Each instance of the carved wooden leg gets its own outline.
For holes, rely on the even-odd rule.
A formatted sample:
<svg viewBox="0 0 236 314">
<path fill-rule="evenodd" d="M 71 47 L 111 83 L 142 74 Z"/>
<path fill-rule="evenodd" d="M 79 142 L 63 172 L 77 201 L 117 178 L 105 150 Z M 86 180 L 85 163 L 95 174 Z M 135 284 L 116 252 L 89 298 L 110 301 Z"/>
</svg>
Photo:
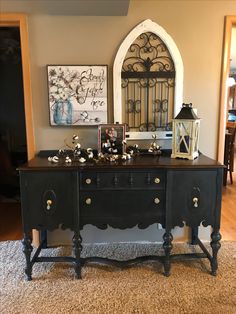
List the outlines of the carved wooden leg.
<svg viewBox="0 0 236 314">
<path fill-rule="evenodd" d="M 220 242 L 221 238 L 221 236 L 219 232 L 219 229 L 213 229 L 213 231 L 211 235 L 211 238 L 212 240 L 210 244 L 212 249 L 212 253 L 211 268 L 211 274 L 214 276 L 216 276 L 216 273 L 218 268 L 217 255 L 219 250 L 221 246 Z"/>
<path fill-rule="evenodd" d="M 82 244 L 81 246 L 82 240 L 82 238 L 79 232 L 75 231 L 74 234 L 73 241 L 73 245 L 74 253 L 76 261 L 75 262 L 75 269 L 76 277 L 77 279 L 81 279 L 81 265 L 80 256 L 82 249 Z"/>
<path fill-rule="evenodd" d="M 191 245 L 195 245 L 197 244 L 198 234 L 198 227 L 193 227 L 195 228 L 191 228 Z"/>
<path fill-rule="evenodd" d="M 165 252 L 164 267 L 164 274 L 165 276 L 169 276 L 170 274 L 171 263 L 170 262 L 170 253 L 173 246 L 171 242 L 172 242 L 173 238 L 172 233 L 168 231 L 167 230 L 163 236 L 164 244 L 163 242 L 163 247 Z"/>
<path fill-rule="evenodd" d="M 26 262 L 25 275 L 26 273 L 27 279 L 28 281 L 32 280 L 32 268 L 31 257 L 31 253 L 33 249 L 33 248 L 31 244 L 32 243 L 32 239 L 30 235 L 26 233 L 24 233 L 24 237 L 22 241 L 23 247 L 23 253 L 25 254 Z"/>
</svg>

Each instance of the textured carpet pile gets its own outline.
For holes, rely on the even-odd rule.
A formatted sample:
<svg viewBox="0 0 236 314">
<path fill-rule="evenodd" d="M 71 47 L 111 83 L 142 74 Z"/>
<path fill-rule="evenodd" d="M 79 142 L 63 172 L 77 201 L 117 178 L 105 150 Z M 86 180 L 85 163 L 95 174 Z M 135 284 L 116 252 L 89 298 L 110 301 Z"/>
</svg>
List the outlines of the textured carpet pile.
<svg viewBox="0 0 236 314">
<path fill-rule="evenodd" d="M 139 314 L 166 313 L 170 314 L 187 313 L 213 313 L 236 314 L 236 242 L 222 242 L 222 247 L 219 253 L 219 270 L 216 278 L 209 274 L 210 267 L 208 259 L 172 262 L 172 273 L 170 277 L 164 278 L 162 265 L 158 262 L 146 263 L 122 270 L 111 266 L 91 265 L 85 266 L 82 271 L 83 280 L 75 280 L 74 271 L 72 264 L 58 263 L 36 263 L 33 268 L 33 281 L 26 282 L 23 271 L 25 262 L 20 241 L 0 242 L 0 314 L 8 314 L 75 313 L 96 313 L 101 314 L 112 313 Z M 162 249 L 152 244 L 128 244 L 116 245 L 86 246 L 83 251 L 83 256 L 90 256 L 95 255 L 121 259 L 133 258 L 140 255 L 155 254 Z M 43 253 L 47 256 L 68 254 L 69 248 L 45 249 Z M 175 244 L 175 252 L 185 251 L 190 252 L 194 250 L 191 246 Z"/>
</svg>

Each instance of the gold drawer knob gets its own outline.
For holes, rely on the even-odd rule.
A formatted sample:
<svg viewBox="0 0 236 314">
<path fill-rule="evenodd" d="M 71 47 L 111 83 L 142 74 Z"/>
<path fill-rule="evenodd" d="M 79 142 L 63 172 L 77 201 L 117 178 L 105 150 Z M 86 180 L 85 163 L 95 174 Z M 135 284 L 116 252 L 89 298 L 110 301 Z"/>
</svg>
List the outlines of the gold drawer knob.
<svg viewBox="0 0 236 314">
<path fill-rule="evenodd" d="M 159 204 L 160 203 L 160 199 L 156 197 L 154 200 L 155 205 L 156 204 Z"/>
<path fill-rule="evenodd" d="M 160 183 L 160 180 L 157 176 L 154 180 L 155 183 L 158 184 Z"/>
<path fill-rule="evenodd" d="M 85 179 L 86 184 L 91 184 L 92 180 L 90 178 L 86 178 L 86 181 Z"/>
<path fill-rule="evenodd" d="M 46 207 L 48 211 L 49 210 L 51 209 L 52 202 L 53 201 L 49 199 L 49 200 L 46 201 L 47 205 Z"/>
<path fill-rule="evenodd" d="M 85 201 L 86 204 L 89 205 L 92 203 L 92 202 L 91 198 L 87 198 Z"/>
<path fill-rule="evenodd" d="M 194 197 L 193 200 L 193 205 L 196 209 L 197 208 L 199 204 L 198 205 L 199 199 L 196 197 Z"/>
</svg>

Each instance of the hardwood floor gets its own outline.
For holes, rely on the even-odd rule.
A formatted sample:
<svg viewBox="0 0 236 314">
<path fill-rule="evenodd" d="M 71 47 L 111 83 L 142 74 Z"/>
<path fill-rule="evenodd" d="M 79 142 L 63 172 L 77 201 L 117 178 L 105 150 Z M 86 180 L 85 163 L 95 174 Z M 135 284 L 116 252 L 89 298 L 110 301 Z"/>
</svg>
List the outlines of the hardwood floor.
<svg viewBox="0 0 236 314">
<path fill-rule="evenodd" d="M 221 230 L 222 240 L 227 240 L 236 241 L 236 172 L 234 172 L 233 175 L 233 184 L 231 185 L 228 178 L 228 182 L 225 188 L 224 186 L 223 188 L 222 202 L 221 219 Z"/>
<path fill-rule="evenodd" d="M 223 187 L 222 207 L 221 222 L 221 229 L 222 239 L 225 240 L 229 240 L 236 241 L 236 148 L 235 146 L 234 161 L 233 183 L 232 185 L 231 185 L 228 178 L 227 187 Z"/>
<path fill-rule="evenodd" d="M 23 233 L 22 233 L 21 212 L 20 203 L 18 202 L 0 202 L 0 241 L 15 240 L 17 240 L 22 239 Z"/>
<path fill-rule="evenodd" d="M 226 187 L 223 187 L 222 206 L 222 211 L 221 230 L 222 240 L 236 241 L 236 172 L 233 173 L 234 182 L 231 186 L 228 179 L 228 183 Z M 0 202 L 0 241 L 13 240 L 17 240 L 22 239 L 22 227 L 20 209 L 20 202 Z"/>
</svg>

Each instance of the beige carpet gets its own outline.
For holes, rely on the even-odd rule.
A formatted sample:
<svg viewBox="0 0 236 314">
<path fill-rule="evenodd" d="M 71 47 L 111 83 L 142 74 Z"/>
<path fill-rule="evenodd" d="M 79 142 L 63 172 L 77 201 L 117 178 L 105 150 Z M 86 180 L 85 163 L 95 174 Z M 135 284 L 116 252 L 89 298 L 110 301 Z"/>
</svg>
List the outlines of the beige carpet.
<svg viewBox="0 0 236 314">
<path fill-rule="evenodd" d="M 33 273 L 33 281 L 25 282 L 23 273 L 24 261 L 21 245 L 19 241 L 0 242 L 0 313 L 29 314 L 44 313 L 96 313 L 100 314 L 113 313 L 137 314 L 162 313 L 174 314 L 183 313 L 215 313 L 232 314 L 236 313 L 236 242 L 222 242 L 222 247 L 219 254 L 219 269 L 217 278 L 209 275 L 209 260 L 196 261 L 172 262 L 172 274 L 168 279 L 162 275 L 162 267 L 158 262 L 148 263 L 123 270 L 108 266 L 87 266 L 82 269 L 83 280 L 74 280 L 74 273 L 72 265 L 68 264 L 52 263 L 39 263 L 34 266 Z M 96 254 L 120 259 L 129 257 L 133 258 L 140 254 L 156 254 L 156 245 L 124 245 L 101 246 L 93 248 L 85 246 L 84 256 Z M 45 250 L 48 256 L 54 254 L 59 255 L 64 254 L 67 249 L 58 248 Z M 185 250 L 194 251 L 191 246 L 176 244 L 175 251 Z"/>
</svg>

